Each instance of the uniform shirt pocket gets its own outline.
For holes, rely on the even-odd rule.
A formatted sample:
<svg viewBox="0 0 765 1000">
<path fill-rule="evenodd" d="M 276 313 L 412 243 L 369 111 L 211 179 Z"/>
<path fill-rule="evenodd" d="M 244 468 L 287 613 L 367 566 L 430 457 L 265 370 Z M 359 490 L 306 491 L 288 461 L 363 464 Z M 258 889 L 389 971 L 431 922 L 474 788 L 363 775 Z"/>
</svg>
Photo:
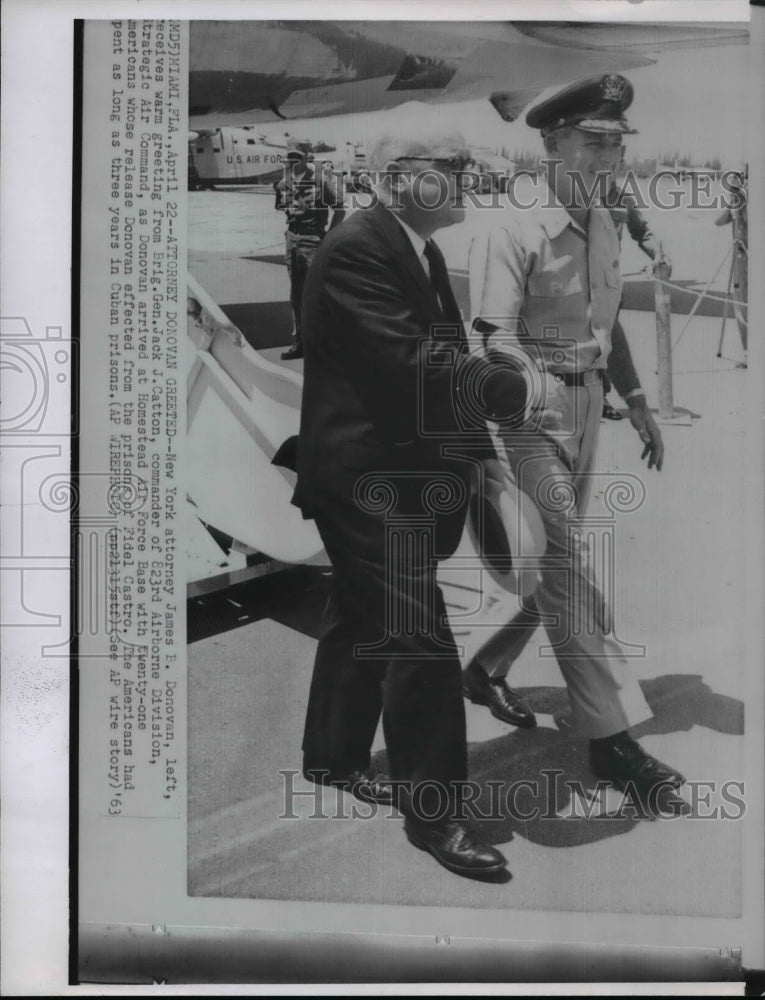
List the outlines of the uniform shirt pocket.
<svg viewBox="0 0 765 1000">
<path fill-rule="evenodd" d="M 561 298 L 582 293 L 583 289 L 582 275 L 574 268 L 560 268 L 547 270 L 531 274 L 528 278 L 528 294 L 533 297 L 556 298 Z"/>
</svg>

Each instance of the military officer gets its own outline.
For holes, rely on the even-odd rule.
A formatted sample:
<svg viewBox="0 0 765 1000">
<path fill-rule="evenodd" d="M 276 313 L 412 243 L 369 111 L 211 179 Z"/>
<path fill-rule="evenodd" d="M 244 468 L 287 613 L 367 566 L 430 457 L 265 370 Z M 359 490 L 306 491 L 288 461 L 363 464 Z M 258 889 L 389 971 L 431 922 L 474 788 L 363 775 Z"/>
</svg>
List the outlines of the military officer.
<svg viewBox="0 0 765 1000">
<path fill-rule="evenodd" d="M 479 652 L 463 673 L 465 695 L 505 721 L 533 726 L 531 708 L 505 681 L 510 667 L 542 619 L 567 686 L 574 724 L 589 740 L 591 765 L 596 774 L 632 791 L 653 807 L 658 793 L 673 811 L 685 811 L 675 791 L 686 780 L 674 769 L 652 758 L 629 734 L 630 728 L 651 714 L 611 628 L 609 609 L 595 582 L 586 547 L 577 544 L 577 528 L 586 510 L 597 447 L 606 369 L 628 407 L 650 468 L 661 470 L 664 450 L 661 434 L 650 413 L 625 340 L 611 337 L 621 295 L 618 235 L 604 202 L 609 182 L 621 161 L 623 135 L 633 133 L 624 116 L 634 94 L 630 82 L 620 75 L 605 75 L 576 83 L 534 107 L 527 115 L 527 124 L 541 132 L 548 158 L 542 176 L 529 179 L 530 193 L 517 196 L 516 206 L 504 210 L 500 221 L 474 240 L 470 255 L 472 338 L 476 350 L 528 353 L 531 374 L 538 368 L 537 393 L 561 400 L 554 406 L 546 403 L 546 417 L 533 431 L 498 428 L 497 445 L 514 484 L 533 501 L 545 525 L 547 549 L 536 592 L 512 626 L 501 629 Z"/>
</svg>

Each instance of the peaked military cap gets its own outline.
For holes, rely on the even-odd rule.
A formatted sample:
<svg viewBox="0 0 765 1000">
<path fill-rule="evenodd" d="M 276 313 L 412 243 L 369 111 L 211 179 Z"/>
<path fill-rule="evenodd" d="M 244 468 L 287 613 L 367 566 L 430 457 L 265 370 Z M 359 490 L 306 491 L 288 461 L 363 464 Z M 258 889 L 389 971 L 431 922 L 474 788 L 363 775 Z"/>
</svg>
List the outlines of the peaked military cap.
<svg viewBox="0 0 765 1000">
<path fill-rule="evenodd" d="M 569 86 L 532 108 L 526 115 L 526 123 L 533 128 L 540 129 L 543 136 L 559 127 L 570 126 L 588 132 L 621 134 L 635 134 L 637 130 L 629 128 L 623 114 L 631 104 L 634 96 L 633 85 L 624 77 L 617 74 L 607 74 L 579 81 Z"/>
<path fill-rule="evenodd" d="M 286 144 L 287 151 L 285 157 L 288 160 L 295 160 L 307 158 L 307 150 L 297 140 L 292 137 L 289 137 Z"/>
</svg>

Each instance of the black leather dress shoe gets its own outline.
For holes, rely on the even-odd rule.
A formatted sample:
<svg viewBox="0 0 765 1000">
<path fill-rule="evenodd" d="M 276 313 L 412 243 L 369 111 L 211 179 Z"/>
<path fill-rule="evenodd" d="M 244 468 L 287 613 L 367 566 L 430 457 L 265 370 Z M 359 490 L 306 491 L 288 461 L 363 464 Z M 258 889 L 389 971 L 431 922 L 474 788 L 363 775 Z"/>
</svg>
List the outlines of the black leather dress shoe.
<svg viewBox="0 0 765 1000">
<path fill-rule="evenodd" d="M 473 703 L 487 706 L 492 714 L 501 721 L 519 727 L 530 728 L 536 726 L 536 718 L 528 702 L 508 685 L 505 678 L 491 679 L 481 665 L 474 661 L 463 672 L 463 695 Z"/>
<path fill-rule="evenodd" d="M 639 744 L 624 731 L 611 737 L 590 741 L 590 761 L 592 769 L 598 777 L 608 779 L 615 787 L 633 796 L 653 814 L 684 814 L 690 811 L 690 806 L 676 792 L 687 781 L 681 773 L 646 753 Z"/>
<path fill-rule="evenodd" d="M 623 419 L 623 414 L 614 408 L 606 397 L 603 401 L 602 414 L 602 418 L 613 420 L 619 420 Z"/>
<path fill-rule="evenodd" d="M 429 853 L 445 868 L 460 876 L 487 881 L 509 881 L 512 876 L 506 867 L 507 861 L 500 851 L 479 841 L 469 829 L 460 823 L 451 821 L 436 824 L 422 823 L 407 817 L 405 824 L 406 835 L 413 845 Z"/>
<path fill-rule="evenodd" d="M 360 770 L 353 770 L 346 772 L 332 771 L 326 768 L 305 766 L 303 770 L 304 777 L 308 780 L 318 784 L 338 788 L 351 794 L 362 801 L 379 805 L 394 805 L 393 786 L 383 777 L 374 778 Z"/>
<path fill-rule="evenodd" d="M 303 350 L 302 345 L 295 345 L 281 353 L 281 358 L 285 360 L 294 360 L 303 358 Z"/>
</svg>

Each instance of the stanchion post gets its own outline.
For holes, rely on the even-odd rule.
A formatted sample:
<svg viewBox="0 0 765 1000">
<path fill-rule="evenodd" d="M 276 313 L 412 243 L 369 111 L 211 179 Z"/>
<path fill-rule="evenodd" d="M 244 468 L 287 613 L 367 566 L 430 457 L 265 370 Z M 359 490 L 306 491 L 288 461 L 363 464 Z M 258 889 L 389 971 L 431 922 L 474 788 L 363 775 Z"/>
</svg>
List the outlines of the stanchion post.
<svg viewBox="0 0 765 1000">
<path fill-rule="evenodd" d="M 720 337 L 718 346 L 717 357 L 721 359 L 726 325 L 732 289 L 735 265 L 735 257 L 731 262 L 729 270 L 728 282 L 726 292 L 726 296 L 723 308 L 723 313 L 720 332 Z"/>
<path fill-rule="evenodd" d="M 748 281 L 748 218 L 746 201 L 739 209 L 732 211 L 732 234 L 735 245 L 733 261 L 733 268 L 734 280 L 733 284 L 734 302 L 741 303 L 733 308 L 738 325 L 743 349 L 747 353 L 748 343 Z"/>
<path fill-rule="evenodd" d="M 672 374 L 671 331 L 671 305 L 669 288 L 664 284 L 669 278 L 669 269 L 660 243 L 658 254 L 654 264 L 654 276 L 659 279 L 654 283 L 657 338 L 658 384 L 659 412 L 661 418 L 670 419 L 674 416 Z"/>
</svg>

